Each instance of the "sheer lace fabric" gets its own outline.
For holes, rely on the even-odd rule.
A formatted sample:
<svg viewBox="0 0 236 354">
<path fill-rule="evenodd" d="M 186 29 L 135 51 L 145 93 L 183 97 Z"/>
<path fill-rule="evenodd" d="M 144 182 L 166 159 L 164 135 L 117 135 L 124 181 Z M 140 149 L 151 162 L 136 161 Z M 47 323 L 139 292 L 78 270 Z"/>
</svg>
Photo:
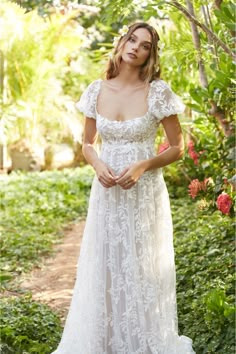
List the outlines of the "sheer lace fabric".
<svg viewBox="0 0 236 354">
<path fill-rule="evenodd" d="M 95 176 L 91 192 L 86 224 L 83 237 L 78 265 L 77 277 L 72 300 L 61 341 L 54 354 L 189 354 L 194 353 L 191 339 L 184 336 L 178 336 L 178 329 L 176 305 L 175 271 L 172 222 L 168 194 L 161 169 L 144 173 L 135 186 L 129 190 L 124 190 L 118 186 L 107 189 L 102 186 Z M 148 112 L 142 117 L 138 117 L 125 122 L 108 120 L 96 111 L 96 101 L 101 85 L 101 80 L 97 80 L 90 85 L 83 94 L 77 106 L 86 116 L 96 119 L 97 129 L 102 138 L 101 158 L 118 174 L 128 165 L 136 161 L 149 158 L 155 155 L 154 142 L 160 120 L 168 115 L 182 112 L 185 107 L 164 81 L 151 82 L 148 97 Z"/>
</svg>

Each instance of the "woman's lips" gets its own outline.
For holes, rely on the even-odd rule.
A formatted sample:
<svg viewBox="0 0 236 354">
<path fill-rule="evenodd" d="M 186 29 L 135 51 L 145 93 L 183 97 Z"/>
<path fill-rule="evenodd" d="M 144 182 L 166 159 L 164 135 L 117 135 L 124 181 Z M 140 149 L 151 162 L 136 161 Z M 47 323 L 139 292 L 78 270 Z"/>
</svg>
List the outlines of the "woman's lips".
<svg viewBox="0 0 236 354">
<path fill-rule="evenodd" d="M 128 53 L 128 56 L 133 59 L 137 59 L 137 56 L 136 55 L 132 53 Z"/>
</svg>

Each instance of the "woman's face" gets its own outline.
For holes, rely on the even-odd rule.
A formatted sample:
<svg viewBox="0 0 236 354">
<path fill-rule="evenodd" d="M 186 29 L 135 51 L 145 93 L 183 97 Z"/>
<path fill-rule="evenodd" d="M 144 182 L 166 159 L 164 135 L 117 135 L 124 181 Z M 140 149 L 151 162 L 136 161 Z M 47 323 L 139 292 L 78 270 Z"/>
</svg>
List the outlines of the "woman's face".
<svg viewBox="0 0 236 354">
<path fill-rule="evenodd" d="M 125 44 L 123 48 L 122 55 L 122 59 L 125 63 L 136 66 L 140 66 L 144 64 L 150 55 L 152 43 L 152 39 L 151 35 L 147 29 L 143 28 L 137 28 L 132 34 L 128 40 Z"/>
</svg>

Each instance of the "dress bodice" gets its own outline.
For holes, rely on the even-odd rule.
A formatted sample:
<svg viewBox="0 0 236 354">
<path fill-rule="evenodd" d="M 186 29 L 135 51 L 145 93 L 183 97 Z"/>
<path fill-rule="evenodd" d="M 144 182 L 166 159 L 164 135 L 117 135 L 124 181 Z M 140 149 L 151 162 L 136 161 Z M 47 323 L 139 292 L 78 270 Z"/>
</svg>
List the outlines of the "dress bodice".
<svg viewBox="0 0 236 354">
<path fill-rule="evenodd" d="M 153 144 L 156 136 L 156 131 L 159 124 L 156 119 L 147 112 L 144 116 L 135 118 L 125 121 L 111 121 L 97 113 L 97 129 L 102 139 L 103 143 L 108 143 L 118 145 L 125 145 L 131 143 L 149 144 Z"/>
<path fill-rule="evenodd" d="M 154 143 L 160 121 L 165 117 L 183 112 L 185 107 L 180 99 L 170 88 L 167 83 L 162 80 L 155 80 L 150 83 L 147 98 L 147 105 L 148 109 L 145 115 L 124 121 L 111 120 L 99 114 L 97 110 L 97 99 L 101 89 L 102 80 L 100 79 L 91 83 L 85 90 L 76 106 L 85 116 L 96 120 L 96 127 L 102 139 L 102 144 L 100 158 L 118 173 L 122 171 L 127 165 L 139 160 L 151 158 L 155 155 Z"/>
<path fill-rule="evenodd" d="M 149 84 L 149 88 L 147 97 L 147 101 L 148 111 L 144 116 L 131 119 L 130 118 L 130 122 L 126 121 L 119 122 L 124 124 L 125 127 L 127 122 L 128 122 L 127 126 L 147 116 L 152 116 L 156 118 L 157 122 L 159 122 L 165 117 L 172 115 L 181 113 L 184 111 L 185 107 L 179 97 L 174 93 L 166 82 L 162 80 L 154 80 Z M 97 111 L 97 99 L 101 89 L 102 81 L 103 80 L 99 79 L 90 84 L 85 90 L 81 96 L 80 100 L 76 103 L 76 107 L 87 117 L 97 119 L 97 116 L 100 116 Z"/>
</svg>

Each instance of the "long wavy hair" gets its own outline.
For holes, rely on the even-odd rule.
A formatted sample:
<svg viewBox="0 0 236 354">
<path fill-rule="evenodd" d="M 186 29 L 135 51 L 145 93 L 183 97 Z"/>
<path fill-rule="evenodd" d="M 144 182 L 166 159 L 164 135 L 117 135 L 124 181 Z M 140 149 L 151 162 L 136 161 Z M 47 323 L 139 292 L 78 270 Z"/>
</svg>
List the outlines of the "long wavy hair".
<svg viewBox="0 0 236 354">
<path fill-rule="evenodd" d="M 112 58 L 110 58 L 108 64 L 107 69 L 105 73 L 106 79 L 110 79 L 115 77 L 119 75 L 120 70 L 120 66 L 122 59 L 122 54 L 123 48 L 125 44 L 130 38 L 134 31 L 139 28 L 143 28 L 147 30 L 150 34 L 152 39 L 152 43 L 151 47 L 150 54 L 146 61 L 140 68 L 140 79 L 146 82 L 150 82 L 156 79 L 160 79 L 160 72 L 161 74 L 158 51 L 159 49 L 158 45 L 159 37 L 157 31 L 153 27 L 148 24 L 144 22 L 139 22 L 130 26 L 128 31 L 125 35 L 121 36 L 114 50 L 114 54 Z"/>
</svg>

